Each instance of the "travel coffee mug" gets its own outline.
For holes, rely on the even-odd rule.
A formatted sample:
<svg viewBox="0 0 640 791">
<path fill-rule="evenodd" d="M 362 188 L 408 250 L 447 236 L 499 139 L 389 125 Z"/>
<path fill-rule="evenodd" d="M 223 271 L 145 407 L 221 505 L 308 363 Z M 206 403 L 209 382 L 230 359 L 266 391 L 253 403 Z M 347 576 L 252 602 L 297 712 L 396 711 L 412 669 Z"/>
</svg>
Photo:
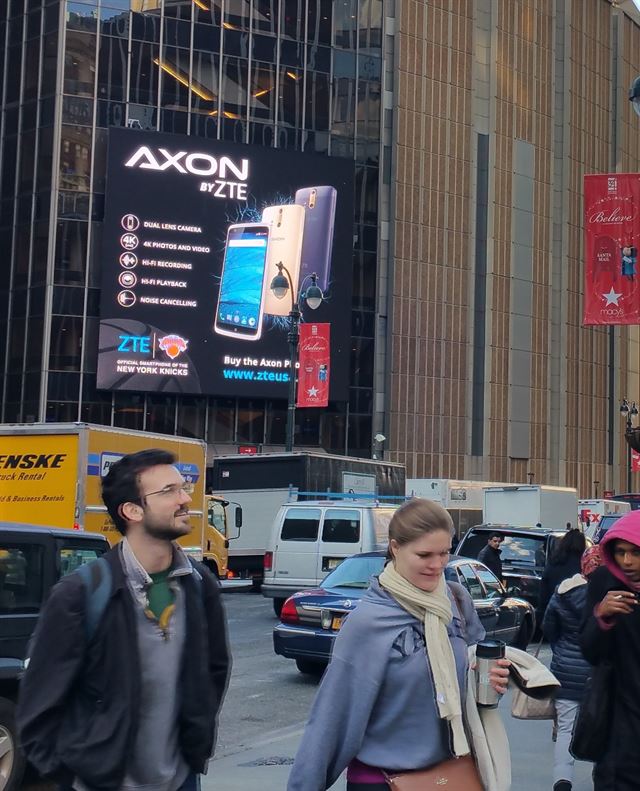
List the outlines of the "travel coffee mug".
<svg viewBox="0 0 640 791">
<path fill-rule="evenodd" d="M 478 643 L 476 647 L 476 666 L 475 670 L 476 690 L 476 697 L 477 705 L 487 708 L 495 708 L 498 704 L 500 696 L 490 684 L 489 675 L 491 668 L 496 664 L 499 659 L 504 658 L 505 654 L 505 642 L 494 640 L 485 640 Z"/>
</svg>

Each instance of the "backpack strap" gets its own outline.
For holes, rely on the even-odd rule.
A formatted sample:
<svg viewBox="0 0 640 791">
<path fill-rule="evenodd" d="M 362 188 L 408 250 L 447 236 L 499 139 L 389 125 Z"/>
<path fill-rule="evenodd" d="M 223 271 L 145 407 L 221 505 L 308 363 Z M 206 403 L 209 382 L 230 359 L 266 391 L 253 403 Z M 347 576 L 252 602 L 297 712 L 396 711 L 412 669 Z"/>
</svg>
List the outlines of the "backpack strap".
<svg viewBox="0 0 640 791">
<path fill-rule="evenodd" d="M 91 640 L 95 633 L 106 608 L 112 589 L 112 575 L 110 565 L 103 556 L 90 563 L 81 565 L 76 571 L 83 581 L 85 589 L 85 632 L 87 643 Z"/>
<path fill-rule="evenodd" d="M 462 628 L 462 635 L 465 640 L 467 639 L 467 625 L 463 609 L 461 591 L 463 590 L 462 586 L 458 583 L 448 581 L 447 584 L 450 591 L 456 603 L 458 610 Z"/>
</svg>

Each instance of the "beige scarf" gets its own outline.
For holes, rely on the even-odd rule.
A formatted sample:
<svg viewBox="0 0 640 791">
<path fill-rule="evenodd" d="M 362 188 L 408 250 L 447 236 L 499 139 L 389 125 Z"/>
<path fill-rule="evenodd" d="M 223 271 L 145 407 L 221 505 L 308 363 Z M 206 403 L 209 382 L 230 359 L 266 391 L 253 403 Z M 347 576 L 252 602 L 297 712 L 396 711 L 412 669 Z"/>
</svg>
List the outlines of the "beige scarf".
<svg viewBox="0 0 640 791">
<path fill-rule="evenodd" d="M 453 736 L 453 751 L 456 756 L 469 754 L 470 749 L 465 733 L 462 717 L 460 690 L 457 677 L 455 659 L 446 626 L 452 622 L 452 608 L 447 594 L 444 576 L 440 578 L 437 588 L 432 592 L 423 591 L 409 582 L 397 572 L 392 563 L 388 563 L 379 578 L 380 585 L 407 611 L 424 624 L 424 631 L 426 648 L 436 693 L 436 703 L 440 717 L 449 721 Z"/>
</svg>

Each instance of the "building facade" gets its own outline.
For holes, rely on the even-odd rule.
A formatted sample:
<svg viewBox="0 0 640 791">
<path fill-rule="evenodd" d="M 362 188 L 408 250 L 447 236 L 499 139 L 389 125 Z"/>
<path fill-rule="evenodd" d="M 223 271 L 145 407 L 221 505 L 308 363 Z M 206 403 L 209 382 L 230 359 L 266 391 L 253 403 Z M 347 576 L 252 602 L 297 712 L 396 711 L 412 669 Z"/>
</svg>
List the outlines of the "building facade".
<svg viewBox="0 0 640 791">
<path fill-rule="evenodd" d="M 355 455 L 381 455 L 405 463 L 410 476 L 525 481 L 577 485 L 582 496 L 624 487 L 626 455 L 619 399 L 640 397 L 638 328 L 582 328 L 582 177 L 584 173 L 638 170 L 640 130 L 625 93 L 640 69 L 640 18 L 629 0 L 203 0 L 8 0 L 0 13 L 2 117 L 0 128 L 0 321 L 1 421 L 81 420 L 206 438 L 214 452 L 232 452 L 244 442 L 279 449 L 285 442 L 286 401 L 101 392 L 95 381 L 107 132 L 110 126 L 128 126 L 346 158 L 356 172 L 349 401 L 297 412 L 296 445 Z"/>
</svg>

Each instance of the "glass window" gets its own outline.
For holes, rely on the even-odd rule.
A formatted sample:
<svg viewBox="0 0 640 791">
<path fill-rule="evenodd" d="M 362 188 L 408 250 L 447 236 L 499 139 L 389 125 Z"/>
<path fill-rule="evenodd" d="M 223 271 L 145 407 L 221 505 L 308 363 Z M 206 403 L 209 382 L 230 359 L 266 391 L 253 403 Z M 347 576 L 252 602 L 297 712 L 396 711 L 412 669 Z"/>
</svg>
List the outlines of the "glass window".
<svg viewBox="0 0 640 791">
<path fill-rule="evenodd" d="M 321 416 L 321 444 L 324 449 L 330 452 L 341 454 L 345 454 L 346 416 L 343 414 L 333 414 L 324 412 Z"/>
<path fill-rule="evenodd" d="M 263 404 L 259 402 L 246 401 L 240 400 L 238 403 L 238 414 L 237 437 L 237 442 L 258 443 L 264 443 L 264 433 L 265 413 Z"/>
<path fill-rule="evenodd" d="M 186 396 L 182 396 L 179 401 L 178 408 L 178 418 L 177 433 L 183 436 L 199 438 L 203 438 L 205 429 L 205 421 L 206 399 Z"/>
<path fill-rule="evenodd" d="M 214 25 L 219 27 L 221 23 L 221 10 L 222 0 L 210 0 L 205 4 L 194 4 L 193 12 L 194 14 L 194 22 L 206 25 Z"/>
<path fill-rule="evenodd" d="M 360 540 L 360 526 L 361 516 L 359 510 L 331 509 L 325 511 L 322 534 L 322 541 L 329 542 L 356 543 Z"/>
<path fill-rule="evenodd" d="M 47 387 L 47 394 L 49 398 L 61 402 L 66 401 L 77 402 L 79 399 L 80 375 L 78 372 L 69 372 L 49 371 Z"/>
<path fill-rule="evenodd" d="M 161 20 L 159 16 L 154 14 L 131 12 L 130 17 L 131 31 L 132 39 L 153 43 L 159 43 L 160 39 Z"/>
<path fill-rule="evenodd" d="M 161 71 L 161 106 L 171 109 L 176 109 L 180 108 L 187 109 L 189 105 L 189 85 L 194 92 L 201 97 L 212 101 L 216 96 L 202 85 L 193 81 L 190 75 L 190 59 L 189 50 L 170 46 L 163 46 L 162 55 L 158 64 Z"/>
<path fill-rule="evenodd" d="M 303 87 L 303 74 L 302 70 L 289 67 L 282 67 L 280 77 L 280 86 L 278 100 L 278 123 L 299 128 L 302 126 Z"/>
<path fill-rule="evenodd" d="M 267 412 L 267 430 L 266 443 L 269 444 L 281 445 L 285 444 L 286 434 L 286 430 L 287 410 L 286 403 L 276 402 L 271 402 Z"/>
<path fill-rule="evenodd" d="M 254 0 L 253 7 L 253 17 L 252 22 L 254 31 L 261 31 L 275 36 L 277 34 L 278 18 L 278 0 Z"/>
<path fill-rule="evenodd" d="M 66 23 L 68 31 L 77 31 L 95 33 L 97 29 L 97 17 L 95 7 L 90 6 L 80 2 L 68 2 L 67 6 Z"/>
<path fill-rule="evenodd" d="M 386 559 L 382 556 L 358 556 L 347 558 L 323 580 L 323 585 L 327 588 L 349 587 L 363 590 L 369 587 L 371 577 L 379 575 L 383 570 Z"/>
<path fill-rule="evenodd" d="M 460 581 L 466 588 L 474 601 L 483 599 L 485 598 L 485 594 L 481 584 L 470 565 L 464 564 L 458 568 L 458 572 Z"/>
<path fill-rule="evenodd" d="M 139 430 L 143 429 L 144 407 L 144 396 L 140 394 L 123 392 L 114 392 L 114 425 L 125 428 L 129 428 Z"/>
<path fill-rule="evenodd" d="M 9 543 L 1 543 L 0 548 L 0 613 L 8 614 L 35 613 L 39 612 L 43 591 L 43 547 L 36 545 L 13 545 Z"/>
<path fill-rule="evenodd" d="M 156 103 L 159 74 L 159 54 L 157 46 L 154 44 L 132 41 L 130 81 L 130 102 L 143 105 Z"/>
<path fill-rule="evenodd" d="M 106 551 L 107 547 L 102 550 L 97 547 L 91 548 L 81 548 L 77 546 L 67 546 L 60 549 L 58 553 L 60 576 L 63 577 L 71 573 L 76 570 L 81 566 L 92 562 L 102 555 Z"/>
<path fill-rule="evenodd" d="M 234 441 L 235 431 L 235 399 L 215 399 L 210 408 L 209 440 L 215 442 L 226 442 L 230 443 Z"/>
<path fill-rule="evenodd" d="M 359 137 L 372 138 L 378 139 L 380 132 L 381 84 L 359 80 L 358 85 L 357 121 L 358 125 L 357 133 Z"/>
<path fill-rule="evenodd" d="M 147 397 L 147 406 L 145 430 L 158 433 L 175 435 L 176 397 L 158 394 L 149 394 Z"/>
<path fill-rule="evenodd" d="M 64 88 L 62 92 L 75 95 L 92 97 L 94 92 L 94 82 L 96 66 L 96 35 L 74 31 L 68 31 L 66 39 L 64 77 Z"/>
<path fill-rule="evenodd" d="M 219 531 L 225 538 L 227 533 L 226 526 L 226 520 L 225 509 L 221 502 L 212 497 L 207 500 L 208 516 L 208 521 L 210 525 Z"/>
<path fill-rule="evenodd" d="M 356 35 L 358 27 L 358 0 L 343 0 L 334 4 L 333 15 L 334 42 L 336 47 L 355 50 L 357 45 L 356 39 Z"/>
<path fill-rule="evenodd" d="M 20 160 L 18 186 L 19 193 L 32 192 L 34 187 L 34 155 L 36 136 L 36 131 L 31 131 L 21 135 Z"/>
<path fill-rule="evenodd" d="M 286 37 L 301 41 L 304 39 L 305 24 L 305 0 L 281 0 L 281 33 Z"/>
<path fill-rule="evenodd" d="M 317 540 L 321 513 L 320 509 L 304 508 L 289 508 L 286 513 L 282 528 L 280 537 L 282 541 L 307 541 L 312 542 Z"/>
<path fill-rule="evenodd" d="M 191 109 L 196 112 L 205 113 L 215 119 L 219 110 L 218 94 L 219 55 L 211 53 L 194 51 L 193 56 L 192 73 Z"/>
<path fill-rule="evenodd" d="M 232 57 L 224 57 L 223 62 L 222 99 L 223 107 L 223 117 L 228 120 L 237 120 L 246 118 L 247 86 L 248 81 L 247 68 L 247 61 Z"/>
<path fill-rule="evenodd" d="M 318 72 L 310 72 L 307 76 L 306 111 L 305 116 L 305 128 L 324 131 L 329 129 L 329 76 Z"/>
<path fill-rule="evenodd" d="M 373 387 L 374 359 L 374 339 L 370 338 L 352 338 L 351 365 L 351 378 L 350 383 L 352 386 L 369 388 Z"/>
<path fill-rule="evenodd" d="M 362 165 L 356 166 L 355 191 L 355 219 L 356 223 L 369 223 L 373 224 L 377 223 L 378 207 L 378 177 L 379 171 L 375 168 L 367 168 Z"/>
<path fill-rule="evenodd" d="M 331 132 L 337 135 L 353 136 L 355 128 L 355 100 L 356 80 L 344 77 L 342 78 L 334 79 L 332 103 L 332 123 Z"/>
<path fill-rule="evenodd" d="M 51 369 L 62 371 L 68 370 L 72 371 L 80 370 L 82 345 L 82 327 L 83 321 L 81 317 L 53 316 L 52 321 L 50 356 L 49 364 Z"/>
<path fill-rule="evenodd" d="M 371 417 L 367 416 L 358 416 L 350 415 L 348 425 L 348 453 L 354 455 L 367 457 L 370 453 L 371 445 Z"/>
<path fill-rule="evenodd" d="M 254 119 L 266 121 L 273 121 L 275 114 L 275 79 L 276 73 L 274 65 L 256 62 L 252 64 L 251 96 L 250 103 L 250 117 Z"/>
<path fill-rule="evenodd" d="M 128 40 L 101 36 L 98 60 L 98 98 L 122 102 L 126 100 L 127 52 Z"/>
<path fill-rule="evenodd" d="M 87 247 L 87 236 L 88 228 L 87 223 L 67 220 L 57 223 L 56 244 L 55 283 L 84 285 Z"/>
<path fill-rule="evenodd" d="M 28 41 L 25 46 L 24 74 L 23 89 L 23 101 L 37 98 L 37 93 L 39 74 L 40 48 L 40 38 Z"/>
<path fill-rule="evenodd" d="M 249 30 L 250 26 L 250 9 L 251 3 L 246 0 L 226 0 L 225 5 L 225 15 L 223 27 L 230 30 Z"/>
<path fill-rule="evenodd" d="M 68 125 L 62 125 L 60 152 L 60 186 L 62 190 L 74 190 L 88 193 L 90 185 L 91 157 L 91 128 Z"/>
<path fill-rule="evenodd" d="M 322 44 L 331 44 L 331 39 L 332 13 L 332 8 L 334 4 L 333 0 L 308 0 L 308 14 L 307 37 L 309 41 Z"/>
<path fill-rule="evenodd" d="M 474 570 L 484 586 L 488 598 L 494 598 L 503 596 L 504 592 L 501 583 L 493 573 L 488 569 L 478 566 L 474 566 Z"/>
</svg>

